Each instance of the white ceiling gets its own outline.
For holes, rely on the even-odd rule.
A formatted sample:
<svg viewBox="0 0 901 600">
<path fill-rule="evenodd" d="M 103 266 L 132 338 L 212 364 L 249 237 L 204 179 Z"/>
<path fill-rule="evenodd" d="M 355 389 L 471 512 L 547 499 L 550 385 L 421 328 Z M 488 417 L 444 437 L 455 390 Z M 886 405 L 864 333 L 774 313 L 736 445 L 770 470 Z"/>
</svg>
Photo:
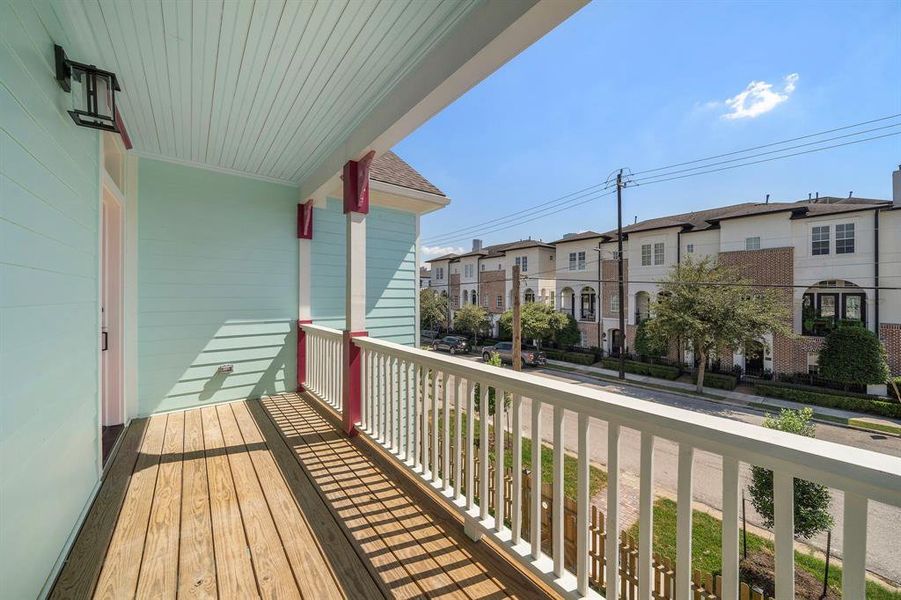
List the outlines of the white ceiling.
<svg viewBox="0 0 901 600">
<path fill-rule="evenodd" d="M 115 71 L 123 88 L 119 107 L 137 152 L 298 182 L 314 168 L 317 159 L 340 143 L 366 110 L 380 100 L 476 2 L 472 0 L 356 0 L 306 1 L 264 0 L 152 1 L 82 0 L 80 4 L 96 48 L 98 65 Z"/>
<path fill-rule="evenodd" d="M 343 162 L 369 148 L 382 152 L 578 9 L 585 0 L 53 0 L 73 46 L 68 56 L 116 72 L 120 82 L 119 107 L 136 153 L 233 171 L 300 185 L 302 193 L 311 192 L 336 174 Z"/>
</svg>

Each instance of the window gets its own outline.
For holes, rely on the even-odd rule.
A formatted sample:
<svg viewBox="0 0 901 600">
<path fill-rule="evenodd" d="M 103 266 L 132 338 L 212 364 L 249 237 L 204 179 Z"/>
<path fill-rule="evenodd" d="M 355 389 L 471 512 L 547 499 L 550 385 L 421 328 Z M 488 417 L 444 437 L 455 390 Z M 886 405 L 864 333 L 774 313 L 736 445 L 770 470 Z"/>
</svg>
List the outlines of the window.
<svg viewBox="0 0 901 600">
<path fill-rule="evenodd" d="M 612 295 L 610 299 L 610 311 L 613 312 L 618 313 L 620 309 L 619 296 L 617 295 Z"/>
<path fill-rule="evenodd" d="M 486 266 L 484 263 L 480 265 L 480 270 L 483 271 L 484 271 Z"/>
<path fill-rule="evenodd" d="M 524 295 L 524 299 L 525 303 L 531 303 L 535 302 L 535 294 L 533 290 L 531 289 L 527 289 Z"/>
<path fill-rule="evenodd" d="M 501 263 L 498 264 L 498 269 L 499 271 L 503 270 L 503 267 Z"/>
<path fill-rule="evenodd" d="M 851 321 L 865 321 L 864 302 L 865 298 L 863 294 L 844 294 L 842 297 L 843 306 L 842 307 L 842 318 Z"/>
<path fill-rule="evenodd" d="M 686 252 L 689 254 L 693 254 L 694 252 L 694 244 L 690 243 L 686 245 Z"/>
<path fill-rule="evenodd" d="M 813 226 L 811 232 L 812 245 L 811 250 L 812 255 L 829 255 L 830 237 L 830 226 Z"/>
<path fill-rule="evenodd" d="M 651 266 L 651 244 L 645 244 L 641 246 L 641 266 Z"/>
<path fill-rule="evenodd" d="M 497 295 L 496 300 L 496 308 L 498 308 L 502 309 L 503 307 L 503 296 L 501 295 Z"/>
<path fill-rule="evenodd" d="M 439 267 L 437 270 L 437 279 L 443 280 L 445 271 L 444 272 L 444 267 Z"/>
<path fill-rule="evenodd" d="M 835 226 L 835 250 L 836 254 L 847 254 L 854 253 L 855 248 L 854 227 L 854 223 L 850 224 L 839 224 Z"/>
<path fill-rule="evenodd" d="M 475 305 L 478 304 L 478 295 L 476 291 L 472 291 L 471 296 L 471 303 Z"/>
<path fill-rule="evenodd" d="M 749 237 L 745 239 L 746 245 L 746 250 L 760 250 L 760 237 Z"/>
<path fill-rule="evenodd" d="M 663 265 L 665 257 L 664 252 L 664 243 L 654 243 L 654 265 Z"/>
<path fill-rule="evenodd" d="M 580 331 L 580 347 L 585 348 L 589 347 L 588 346 L 588 336 L 586 332 L 584 331 Z"/>
<path fill-rule="evenodd" d="M 528 258 L 526 255 L 521 257 L 515 257 L 515 264 L 521 268 L 521 272 L 528 272 Z"/>
<path fill-rule="evenodd" d="M 586 268 L 586 251 L 580 251 L 578 252 L 573 252 L 569 253 L 569 270 L 572 271 L 578 270 L 583 272 Z"/>
<path fill-rule="evenodd" d="M 807 369 L 809 374 L 815 374 L 819 372 L 818 359 L 818 352 L 807 352 Z"/>
<path fill-rule="evenodd" d="M 837 314 L 837 294 L 818 294 L 819 310 L 819 314 L 821 318 L 836 318 Z"/>
</svg>

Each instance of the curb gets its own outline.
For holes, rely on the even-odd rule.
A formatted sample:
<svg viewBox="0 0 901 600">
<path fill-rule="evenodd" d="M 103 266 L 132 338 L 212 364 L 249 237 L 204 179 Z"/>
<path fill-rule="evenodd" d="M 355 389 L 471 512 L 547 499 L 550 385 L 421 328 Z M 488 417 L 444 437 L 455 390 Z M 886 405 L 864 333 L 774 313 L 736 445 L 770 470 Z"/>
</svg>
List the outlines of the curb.
<svg viewBox="0 0 901 600">
<path fill-rule="evenodd" d="M 568 373 L 575 373 L 587 378 L 650 390 L 660 390 L 694 399 L 703 399 L 720 404 L 749 409 L 765 413 L 778 412 L 785 407 L 759 402 L 747 402 L 737 401 L 713 394 L 699 394 L 661 384 L 651 384 L 627 380 L 623 381 L 615 378 L 595 373 L 589 373 L 576 368 L 571 368 L 548 363 L 545 368 Z M 809 408 L 814 409 L 813 416 L 814 421 L 845 427 L 851 429 L 897 437 L 901 438 L 901 427 L 873 423 L 857 418 L 846 419 L 816 412 L 813 406 Z"/>
</svg>

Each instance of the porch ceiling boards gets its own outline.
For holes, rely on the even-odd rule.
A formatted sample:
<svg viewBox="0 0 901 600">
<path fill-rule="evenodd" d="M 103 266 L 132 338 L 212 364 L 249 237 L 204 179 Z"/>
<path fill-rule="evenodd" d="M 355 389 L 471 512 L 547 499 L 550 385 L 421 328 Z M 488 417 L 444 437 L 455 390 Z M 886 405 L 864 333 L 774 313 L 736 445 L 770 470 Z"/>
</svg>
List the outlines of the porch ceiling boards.
<svg viewBox="0 0 901 600">
<path fill-rule="evenodd" d="M 50 597 L 55 598 L 118 597 L 295 597 L 318 598 L 443 597 L 463 598 L 542 597 L 525 578 L 512 579 L 509 566 L 481 544 L 473 543 L 463 536 L 462 525 L 439 510 L 399 472 L 372 457 L 358 441 L 350 441 L 333 426 L 328 414 L 312 401 L 291 394 L 257 401 L 216 405 L 132 422 Z"/>
</svg>

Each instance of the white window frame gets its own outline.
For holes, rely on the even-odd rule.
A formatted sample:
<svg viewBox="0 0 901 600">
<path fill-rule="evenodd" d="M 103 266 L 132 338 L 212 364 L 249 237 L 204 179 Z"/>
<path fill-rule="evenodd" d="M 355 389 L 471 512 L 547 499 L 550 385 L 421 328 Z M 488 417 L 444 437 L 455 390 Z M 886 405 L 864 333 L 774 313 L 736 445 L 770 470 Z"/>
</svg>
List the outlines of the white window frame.
<svg viewBox="0 0 901 600">
<path fill-rule="evenodd" d="M 844 223 L 835 225 L 835 254 L 854 254 L 856 249 L 855 231 L 855 227 L 854 223 Z M 850 248 L 849 250 L 847 242 L 850 242 Z"/>
<path fill-rule="evenodd" d="M 754 236 L 745 238 L 745 250 L 759 250 L 761 246 L 761 238 L 758 236 Z"/>
<path fill-rule="evenodd" d="M 503 295 L 497 295 L 496 300 L 496 308 L 503 308 Z"/>
<path fill-rule="evenodd" d="M 642 244 L 641 249 L 641 266 L 651 266 L 652 262 L 652 244 Z"/>
<path fill-rule="evenodd" d="M 610 311 L 615 313 L 619 313 L 619 294 L 613 294 L 610 298 Z"/>
<path fill-rule="evenodd" d="M 686 253 L 691 254 L 695 253 L 694 252 L 694 245 L 693 243 L 689 243 L 686 247 Z"/>
<path fill-rule="evenodd" d="M 662 242 L 654 243 L 653 255 L 654 257 L 654 265 L 657 266 L 665 264 L 665 244 Z"/>
<path fill-rule="evenodd" d="M 812 256 L 825 256 L 830 254 L 831 238 L 831 227 L 828 225 L 821 225 L 819 226 L 812 226 L 811 231 L 811 245 L 810 247 Z M 816 244 L 822 244 L 825 243 L 824 252 L 822 245 L 819 252 Z M 825 238 L 823 238 L 823 234 L 825 234 Z"/>
<path fill-rule="evenodd" d="M 569 255 L 569 269 L 570 271 L 574 271 L 576 270 L 577 262 L 577 253 L 575 252 L 570 252 Z"/>
</svg>

